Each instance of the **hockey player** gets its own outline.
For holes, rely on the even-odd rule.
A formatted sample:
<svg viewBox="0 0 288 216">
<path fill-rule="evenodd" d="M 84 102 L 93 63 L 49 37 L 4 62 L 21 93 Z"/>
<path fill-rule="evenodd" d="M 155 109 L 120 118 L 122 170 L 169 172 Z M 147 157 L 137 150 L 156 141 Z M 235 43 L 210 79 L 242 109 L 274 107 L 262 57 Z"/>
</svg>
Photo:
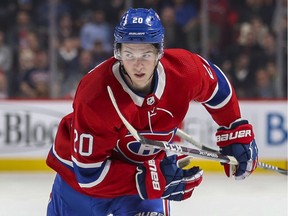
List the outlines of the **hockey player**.
<svg viewBox="0 0 288 216">
<path fill-rule="evenodd" d="M 190 101 L 196 101 L 201 103 L 219 126 L 217 133 L 217 143 L 223 154 L 232 155 L 238 160 L 239 164 L 233 172 L 229 164 L 223 166 L 228 177 L 233 175 L 238 179 L 243 179 L 253 172 L 257 163 L 257 149 L 252 128 L 248 121 L 241 118 L 238 102 L 233 88 L 219 68 L 212 63 L 198 55 L 182 49 L 171 49 L 163 50 L 164 30 L 157 14 L 151 9 L 134 9 L 130 8 L 123 16 L 119 24 L 115 29 L 114 57 L 108 59 L 93 69 L 80 81 L 73 104 L 73 111 L 61 120 L 55 140 L 47 159 L 47 164 L 57 172 L 47 210 L 47 215 L 76 216 L 100 216 L 112 214 L 116 216 L 170 215 L 169 200 L 180 201 L 190 197 L 194 189 L 201 183 L 203 170 L 196 166 L 187 170 L 183 170 L 177 166 L 177 161 L 181 156 L 172 155 L 168 156 L 166 152 L 141 145 L 131 136 L 115 110 L 107 92 L 107 86 L 111 87 L 120 109 L 125 118 L 145 137 L 156 140 L 171 142 L 179 125 L 183 120 L 187 112 Z M 243 137 L 243 130 L 247 135 Z"/>
</svg>

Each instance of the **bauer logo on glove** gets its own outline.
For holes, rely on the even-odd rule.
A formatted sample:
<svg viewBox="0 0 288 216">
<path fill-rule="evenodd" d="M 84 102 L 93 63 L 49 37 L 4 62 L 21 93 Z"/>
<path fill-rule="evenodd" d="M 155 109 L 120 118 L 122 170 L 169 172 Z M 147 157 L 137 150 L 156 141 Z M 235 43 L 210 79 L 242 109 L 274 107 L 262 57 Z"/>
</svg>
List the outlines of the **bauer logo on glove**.
<svg viewBox="0 0 288 216">
<path fill-rule="evenodd" d="M 249 128 L 249 130 L 244 130 L 228 133 L 230 134 L 225 134 L 217 135 L 216 138 L 217 142 L 227 141 L 228 140 L 232 140 L 245 137 L 252 137 L 252 132 Z"/>
<path fill-rule="evenodd" d="M 252 125 L 247 123 L 249 122 L 245 120 L 234 121 L 230 126 L 231 127 L 220 127 L 217 131 L 216 135 L 217 145 L 220 147 L 226 146 L 235 143 L 249 144 L 254 138 L 254 134 L 252 129 Z"/>
<path fill-rule="evenodd" d="M 228 127 L 221 127 L 218 129 L 216 134 L 217 144 L 220 148 L 221 153 L 227 155 L 235 157 L 239 164 L 238 166 L 231 165 L 227 164 L 223 164 L 225 173 L 229 177 L 233 175 L 235 176 L 235 179 L 244 179 L 248 176 L 255 170 L 257 166 L 258 156 L 258 151 L 256 143 L 254 139 L 254 135 L 252 125 L 247 122 L 249 121 L 240 119 L 230 124 L 232 125 Z"/>
</svg>

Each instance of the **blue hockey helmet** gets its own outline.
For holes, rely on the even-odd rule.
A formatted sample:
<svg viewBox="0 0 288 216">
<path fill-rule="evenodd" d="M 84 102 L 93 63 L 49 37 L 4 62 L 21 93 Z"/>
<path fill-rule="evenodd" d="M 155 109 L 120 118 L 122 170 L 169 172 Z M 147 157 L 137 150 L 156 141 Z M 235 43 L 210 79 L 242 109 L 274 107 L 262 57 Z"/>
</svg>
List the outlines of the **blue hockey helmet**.
<svg viewBox="0 0 288 216">
<path fill-rule="evenodd" d="M 158 44 L 159 54 L 159 58 L 161 58 L 163 54 L 164 40 L 164 29 L 157 13 L 152 9 L 136 8 L 138 9 L 130 8 L 122 17 L 120 23 L 115 27 L 114 38 L 115 38 L 114 45 L 114 54 L 115 58 L 120 59 L 119 47 L 118 44 L 125 43 L 136 43 L 134 44 L 145 43 Z"/>
</svg>

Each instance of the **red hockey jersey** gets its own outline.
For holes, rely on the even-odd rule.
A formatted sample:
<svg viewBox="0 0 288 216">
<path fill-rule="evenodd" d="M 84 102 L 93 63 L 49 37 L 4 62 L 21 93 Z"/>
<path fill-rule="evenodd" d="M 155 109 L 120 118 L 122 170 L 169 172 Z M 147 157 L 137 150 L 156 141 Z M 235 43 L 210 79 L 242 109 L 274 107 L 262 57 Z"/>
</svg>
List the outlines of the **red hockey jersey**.
<svg viewBox="0 0 288 216">
<path fill-rule="evenodd" d="M 211 115 L 215 122 L 222 126 L 227 126 L 232 122 L 240 117 L 238 102 L 233 89 L 227 79 L 218 67 L 207 61 L 200 56 L 181 49 L 167 49 L 155 70 L 155 86 L 152 94 L 143 97 L 132 91 L 124 81 L 119 69 L 119 63 L 115 58 L 111 58 L 99 65 L 83 77 L 78 87 L 73 104 L 73 112 L 63 118 L 59 125 L 57 134 L 47 159 L 47 164 L 61 175 L 67 183 L 80 192 L 95 197 L 110 198 L 124 195 L 137 194 L 135 183 L 136 166 L 143 161 L 155 158 L 161 158 L 165 157 L 165 152 L 140 145 L 130 134 L 115 111 L 107 91 L 107 85 L 111 87 L 119 107 L 125 118 L 144 136 L 151 139 L 171 142 L 177 128 L 186 115 L 191 100 L 202 103 Z"/>
</svg>

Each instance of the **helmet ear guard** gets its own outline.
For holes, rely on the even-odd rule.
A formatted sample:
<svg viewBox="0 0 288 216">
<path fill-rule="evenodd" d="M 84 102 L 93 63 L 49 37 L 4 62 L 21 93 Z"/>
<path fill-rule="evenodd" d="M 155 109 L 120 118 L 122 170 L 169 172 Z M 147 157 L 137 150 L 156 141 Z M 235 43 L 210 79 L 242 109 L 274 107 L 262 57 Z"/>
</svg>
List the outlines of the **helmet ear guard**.
<svg viewBox="0 0 288 216">
<path fill-rule="evenodd" d="M 164 41 L 164 29 L 157 13 L 152 9 L 148 9 L 140 8 L 136 9 L 130 8 L 122 17 L 120 23 L 115 27 L 114 38 L 114 58 L 121 60 L 120 50 L 121 46 L 118 45 L 122 43 L 143 44 L 157 44 L 158 54 L 158 60 L 163 57 Z"/>
<path fill-rule="evenodd" d="M 117 43 L 114 43 L 114 57 L 119 60 L 121 60 L 121 53 L 120 55 L 121 44 Z"/>
</svg>

